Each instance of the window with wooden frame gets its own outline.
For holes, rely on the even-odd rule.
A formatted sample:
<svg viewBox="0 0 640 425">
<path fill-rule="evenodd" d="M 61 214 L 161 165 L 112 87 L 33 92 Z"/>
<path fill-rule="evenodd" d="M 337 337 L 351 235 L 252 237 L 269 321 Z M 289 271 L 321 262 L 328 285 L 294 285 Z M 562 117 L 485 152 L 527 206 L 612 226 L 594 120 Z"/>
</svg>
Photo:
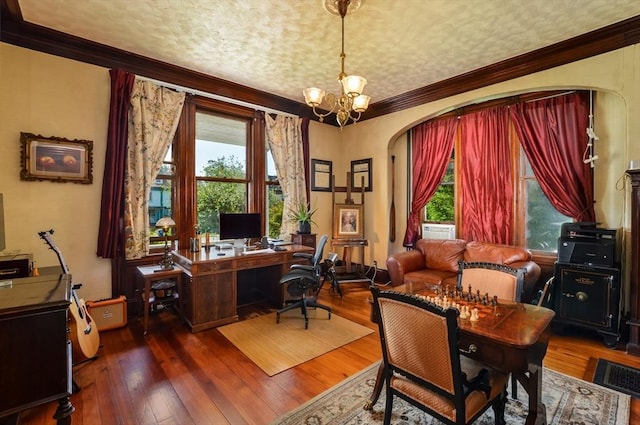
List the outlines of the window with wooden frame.
<svg viewBox="0 0 640 425">
<path fill-rule="evenodd" d="M 175 218 L 179 232 L 179 246 L 186 246 L 196 230 L 211 233 L 213 238 L 219 233 L 218 212 L 260 212 L 264 222 L 266 216 L 266 158 L 264 125 L 257 112 L 252 109 L 207 98 L 188 95 L 176 135 L 176 152 L 177 160 L 176 175 L 180 176 L 175 183 L 176 189 Z"/>
</svg>

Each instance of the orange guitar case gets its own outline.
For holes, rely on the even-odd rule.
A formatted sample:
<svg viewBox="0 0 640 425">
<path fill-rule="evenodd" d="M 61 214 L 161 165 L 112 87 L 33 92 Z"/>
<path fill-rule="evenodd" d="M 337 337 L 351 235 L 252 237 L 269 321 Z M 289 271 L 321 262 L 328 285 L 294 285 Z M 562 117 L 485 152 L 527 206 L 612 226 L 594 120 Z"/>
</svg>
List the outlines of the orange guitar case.
<svg viewBox="0 0 640 425">
<path fill-rule="evenodd" d="M 99 331 L 103 331 L 123 327 L 127 325 L 127 310 L 126 297 L 122 294 L 120 297 L 111 299 L 96 301 L 90 301 L 86 302 L 86 306 L 90 316 L 91 316 L 96 323 Z"/>
</svg>

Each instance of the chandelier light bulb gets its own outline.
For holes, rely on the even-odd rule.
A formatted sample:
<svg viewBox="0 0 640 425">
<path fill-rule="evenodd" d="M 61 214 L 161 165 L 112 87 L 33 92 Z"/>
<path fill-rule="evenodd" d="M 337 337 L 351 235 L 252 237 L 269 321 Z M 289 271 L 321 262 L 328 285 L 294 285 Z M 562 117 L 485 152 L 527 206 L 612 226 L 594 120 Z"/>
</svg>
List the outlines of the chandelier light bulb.
<svg viewBox="0 0 640 425">
<path fill-rule="evenodd" d="M 315 107 L 321 104 L 323 99 L 325 95 L 325 90 L 318 88 L 313 87 L 303 90 L 303 96 L 304 94 L 306 104 L 309 106 Z"/>
<path fill-rule="evenodd" d="M 349 75 L 344 77 L 341 81 L 343 88 L 345 94 L 351 97 L 356 97 L 362 94 L 367 83 L 367 80 L 363 77 L 355 75 Z"/>
<path fill-rule="evenodd" d="M 361 113 L 365 111 L 368 107 L 369 102 L 371 98 L 370 96 L 361 94 L 353 99 L 353 103 L 352 106 L 354 111 L 358 113 Z"/>
</svg>

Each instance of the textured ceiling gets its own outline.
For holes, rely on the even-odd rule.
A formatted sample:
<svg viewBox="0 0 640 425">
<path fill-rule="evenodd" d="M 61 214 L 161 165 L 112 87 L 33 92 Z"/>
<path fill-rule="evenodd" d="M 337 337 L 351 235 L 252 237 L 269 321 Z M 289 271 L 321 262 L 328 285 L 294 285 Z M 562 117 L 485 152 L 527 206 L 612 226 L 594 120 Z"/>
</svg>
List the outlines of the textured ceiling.
<svg viewBox="0 0 640 425">
<path fill-rule="evenodd" d="M 18 0 L 24 20 L 36 24 L 302 102 L 302 88 L 316 86 L 335 92 L 340 65 L 340 18 L 325 11 L 321 0 Z M 346 73 L 361 74 L 369 80 L 365 93 L 371 95 L 373 103 L 609 25 L 640 14 L 640 0 L 363 0 L 360 9 L 345 18 Z"/>
</svg>

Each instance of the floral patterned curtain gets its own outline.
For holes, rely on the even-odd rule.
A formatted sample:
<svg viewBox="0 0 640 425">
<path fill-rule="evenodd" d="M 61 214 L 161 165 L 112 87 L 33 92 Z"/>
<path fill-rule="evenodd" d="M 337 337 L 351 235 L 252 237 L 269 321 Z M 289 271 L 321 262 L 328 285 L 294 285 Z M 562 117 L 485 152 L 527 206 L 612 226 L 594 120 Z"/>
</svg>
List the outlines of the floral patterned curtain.
<svg viewBox="0 0 640 425">
<path fill-rule="evenodd" d="M 301 118 L 276 115 L 274 119 L 269 114 L 265 114 L 266 126 L 266 138 L 276 166 L 276 174 L 282 190 L 284 199 L 282 224 L 279 237 L 283 239 L 291 233 L 296 233 L 297 224 L 288 219 L 289 212 L 296 209 L 296 205 L 308 204 L 305 175 L 305 165 L 302 140 Z"/>
<path fill-rule="evenodd" d="M 127 162 L 125 181 L 125 209 L 124 218 L 126 242 L 125 251 L 125 259 L 134 259 L 143 257 L 149 253 L 149 198 L 151 186 L 158 174 L 164 158 L 174 137 L 185 98 L 185 93 L 179 93 L 147 81 L 136 81 L 131 97 L 131 107 L 129 115 L 129 128 Z"/>
</svg>

